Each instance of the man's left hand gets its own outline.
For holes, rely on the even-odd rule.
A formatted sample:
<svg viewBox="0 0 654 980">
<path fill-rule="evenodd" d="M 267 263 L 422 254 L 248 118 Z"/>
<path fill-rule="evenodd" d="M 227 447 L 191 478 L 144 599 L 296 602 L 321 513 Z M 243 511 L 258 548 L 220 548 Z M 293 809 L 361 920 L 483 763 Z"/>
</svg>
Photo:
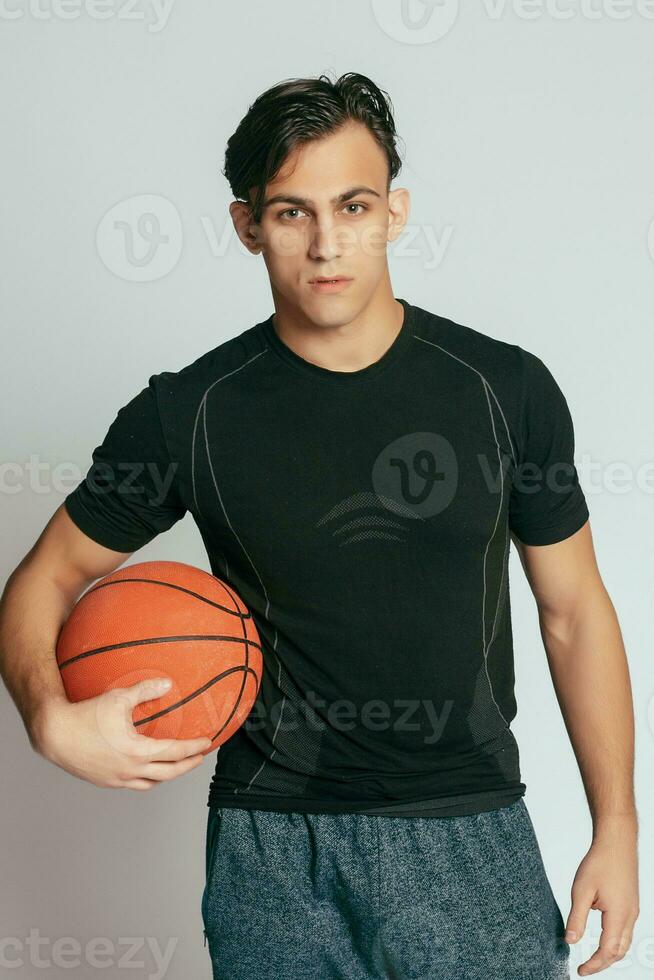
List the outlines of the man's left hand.
<svg viewBox="0 0 654 980">
<path fill-rule="evenodd" d="M 578 868 L 571 890 L 572 906 L 567 920 L 565 939 L 570 944 L 578 942 L 584 933 L 590 908 L 600 910 L 602 931 L 598 947 L 590 958 L 578 966 L 578 975 L 586 976 L 598 973 L 625 956 L 632 943 L 634 926 L 639 914 L 637 833 L 632 818 L 625 817 L 607 820 L 594 835 L 593 843 Z"/>
</svg>

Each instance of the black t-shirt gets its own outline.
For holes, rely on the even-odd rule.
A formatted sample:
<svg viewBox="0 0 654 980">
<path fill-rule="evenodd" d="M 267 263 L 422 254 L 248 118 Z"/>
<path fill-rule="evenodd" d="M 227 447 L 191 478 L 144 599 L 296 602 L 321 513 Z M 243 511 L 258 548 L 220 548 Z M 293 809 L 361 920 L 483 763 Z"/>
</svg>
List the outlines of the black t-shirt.
<svg viewBox="0 0 654 980">
<path fill-rule="evenodd" d="M 511 530 L 525 544 L 544 545 L 569 537 L 590 516 L 573 461 L 573 425 L 565 397 L 546 365 L 530 352 L 400 300 L 404 310 L 403 328 L 379 360 L 355 372 L 332 371 L 305 360 L 280 340 L 271 316 L 176 371 L 163 371 L 118 412 L 83 482 L 64 499 L 70 517 L 90 537 L 110 549 L 133 552 L 190 512 L 202 535 L 213 574 L 230 583 L 250 609 L 262 641 L 264 668 L 259 695 L 245 724 L 219 748 L 207 804 L 288 811 L 428 815 L 466 814 L 504 806 L 523 795 L 517 743 L 509 726 L 516 713 L 508 568 Z"/>
</svg>

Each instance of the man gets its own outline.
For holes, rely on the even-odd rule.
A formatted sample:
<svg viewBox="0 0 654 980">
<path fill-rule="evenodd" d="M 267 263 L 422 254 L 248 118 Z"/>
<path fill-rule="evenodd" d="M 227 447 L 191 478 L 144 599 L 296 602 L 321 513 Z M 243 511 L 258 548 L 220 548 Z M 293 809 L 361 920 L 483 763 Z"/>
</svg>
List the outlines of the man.
<svg viewBox="0 0 654 980">
<path fill-rule="evenodd" d="M 600 947 L 578 971 L 586 977 L 625 955 L 638 913 L 637 822 L 633 791 L 633 713 L 628 669 L 616 615 L 596 567 L 587 508 L 573 460 L 573 426 L 564 394 L 537 355 L 393 297 L 386 252 L 408 220 L 409 193 L 389 187 L 400 166 L 390 102 L 369 78 L 350 72 L 334 83 L 325 77 L 284 81 L 256 99 L 227 145 L 225 172 L 235 197 L 229 209 L 240 240 L 266 262 L 275 312 L 176 372 L 161 372 L 117 414 L 84 481 L 67 498 L 10 580 L 2 608 L 3 675 L 26 722 L 33 747 L 66 770 L 100 785 L 146 789 L 198 765 L 205 740 L 157 742 L 130 733 L 131 708 L 156 692 L 151 683 L 71 706 L 63 695 L 52 654 L 58 630 L 79 591 L 191 511 L 205 542 L 212 572 L 233 586 L 253 612 L 264 649 L 264 673 L 257 702 L 244 726 L 219 748 L 209 801 L 202 914 L 215 977 L 486 978 L 547 980 L 569 976 L 569 944 L 583 935 L 591 907 L 603 912 Z M 552 892 L 523 794 L 517 746 L 509 725 L 516 714 L 508 575 L 511 537 L 533 590 L 553 681 L 583 777 L 593 821 L 593 842 L 575 876 L 567 928 Z M 99 707 L 113 721 L 111 747 L 98 731 Z"/>
</svg>

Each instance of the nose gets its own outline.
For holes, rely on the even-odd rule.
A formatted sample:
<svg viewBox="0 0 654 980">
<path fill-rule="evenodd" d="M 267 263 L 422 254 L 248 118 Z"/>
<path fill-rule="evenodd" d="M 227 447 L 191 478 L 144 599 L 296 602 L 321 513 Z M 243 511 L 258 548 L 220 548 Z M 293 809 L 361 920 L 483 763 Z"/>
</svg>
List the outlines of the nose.
<svg viewBox="0 0 654 980">
<path fill-rule="evenodd" d="M 337 226 L 333 223 L 323 221 L 316 222 L 311 232 L 311 237 L 309 245 L 309 256 L 313 259 L 327 262 L 333 260 L 341 255 L 342 249 L 342 243 L 339 243 Z"/>
</svg>

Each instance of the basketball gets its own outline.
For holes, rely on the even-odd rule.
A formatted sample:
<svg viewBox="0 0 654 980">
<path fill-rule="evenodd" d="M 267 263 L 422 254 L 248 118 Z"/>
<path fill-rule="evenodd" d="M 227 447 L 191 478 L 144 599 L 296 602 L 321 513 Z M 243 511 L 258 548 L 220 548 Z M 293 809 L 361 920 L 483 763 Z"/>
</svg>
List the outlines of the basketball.
<svg viewBox="0 0 654 980">
<path fill-rule="evenodd" d="M 263 659 L 259 635 L 249 610 L 228 583 L 194 566 L 174 561 L 153 561 L 129 565 L 99 580 L 80 597 L 58 635 L 56 656 L 68 701 L 75 702 L 152 678 L 169 677 L 173 685 L 160 697 L 140 703 L 133 710 L 133 721 L 137 732 L 153 738 L 210 738 L 213 745 L 203 754 L 208 754 L 229 739 L 245 721 L 255 701 L 261 681 Z"/>
</svg>

